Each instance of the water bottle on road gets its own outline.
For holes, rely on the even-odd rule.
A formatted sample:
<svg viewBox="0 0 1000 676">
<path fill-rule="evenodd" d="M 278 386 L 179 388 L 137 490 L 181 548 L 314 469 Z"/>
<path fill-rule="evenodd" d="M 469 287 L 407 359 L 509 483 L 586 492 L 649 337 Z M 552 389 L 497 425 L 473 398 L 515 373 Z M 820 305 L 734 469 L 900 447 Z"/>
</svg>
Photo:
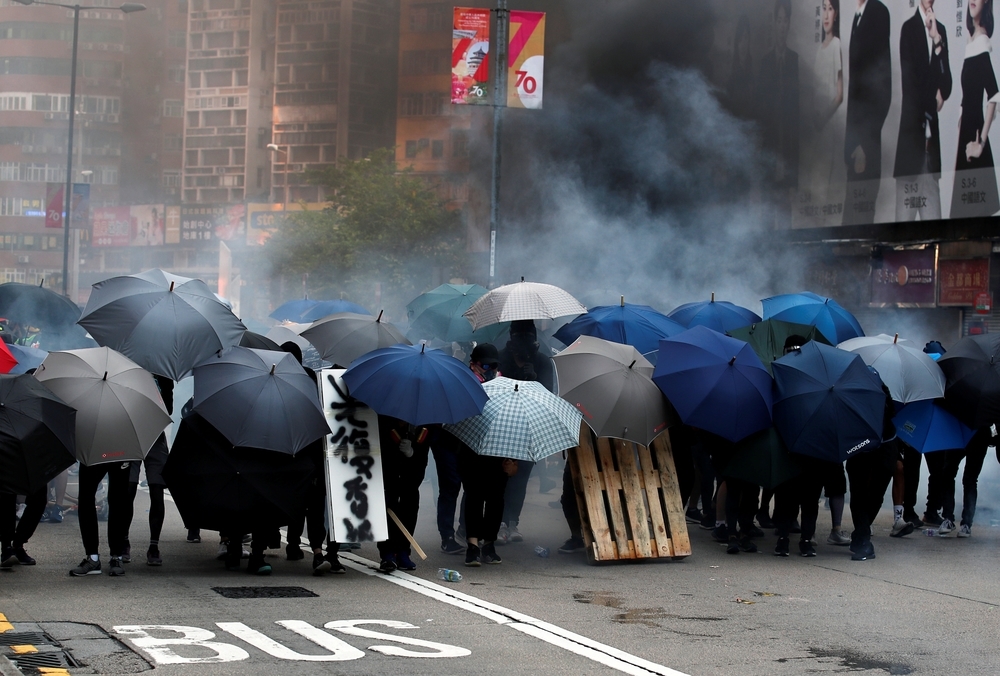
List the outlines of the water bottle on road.
<svg viewBox="0 0 1000 676">
<path fill-rule="evenodd" d="M 549 555 L 549 551 L 547 548 L 540 546 L 536 546 L 534 550 L 535 554 L 539 557 L 543 558 L 547 558 Z"/>
<path fill-rule="evenodd" d="M 452 582 L 460 582 L 462 579 L 462 575 L 457 571 L 440 567 L 437 572 L 437 577 L 442 580 Z"/>
</svg>

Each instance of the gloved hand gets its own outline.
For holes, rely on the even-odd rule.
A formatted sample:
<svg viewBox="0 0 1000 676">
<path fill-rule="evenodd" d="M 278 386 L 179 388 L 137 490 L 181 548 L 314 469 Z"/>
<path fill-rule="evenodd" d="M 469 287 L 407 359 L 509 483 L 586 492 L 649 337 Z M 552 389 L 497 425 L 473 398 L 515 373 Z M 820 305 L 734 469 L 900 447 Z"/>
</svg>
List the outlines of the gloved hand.
<svg viewBox="0 0 1000 676">
<path fill-rule="evenodd" d="M 407 438 L 400 441 L 399 447 L 400 451 L 404 456 L 408 458 L 413 456 L 413 449 L 411 440 Z"/>
</svg>

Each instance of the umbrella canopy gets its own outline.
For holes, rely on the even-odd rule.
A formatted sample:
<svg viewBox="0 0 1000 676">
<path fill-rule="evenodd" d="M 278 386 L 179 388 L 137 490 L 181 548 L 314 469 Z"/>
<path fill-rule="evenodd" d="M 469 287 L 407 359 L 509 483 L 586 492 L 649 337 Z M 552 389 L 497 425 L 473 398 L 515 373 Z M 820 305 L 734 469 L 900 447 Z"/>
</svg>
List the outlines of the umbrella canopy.
<svg viewBox="0 0 1000 676">
<path fill-rule="evenodd" d="M 761 300 L 765 318 L 779 319 L 785 321 L 816 326 L 831 344 L 837 344 L 852 338 L 864 336 L 864 331 L 855 317 L 832 299 L 809 292 L 803 292 L 794 294 L 784 294 Z"/>
<path fill-rule="evenodd" d="M 584 421 L 592 428 L 597 436 L 621 438 L 646 446 L 658 435 L 677 421 L 677 416 L 651 379 L 653 367 L 634 347 L 587 336 L 582 336 L 553 358 L 558 376 L 559 395 L 582 412 Z"/>
<path fill-rule="evenodd" d="M 237 534 L 259 531 L 263 527 L 277 527 L 289 523 L 293 514 L 302 508 L 308 485 L 314 478 L 315 464 L 308 454 L 291 455 L 253 448 L 235 447 L 217 430 L 194 412 L 182 419 L 162 475 L 186 525 L 191 528 L 202 528 Z"/>
<path fill-rule="evenodd" d="M 551 319 L 571 315 L 578 315 L 586 312 L 586 308 L 567 292 L 560 288 L 552 285 L 533 282 L 525 282 L 523 278 L 519 283 L 504 285 L 490 291 L 478 299 L 464 314 L 468 319 L 474 330 L 497 323 L 521 320 Z"/>
<path fill-rule="evenodd" d="M 846 340 L 836 345 L 840 349 L 851 351 L 855 351 L 857 348 L 870 346 L 885 343 L 895 343 L 912 347 L 917 347 L 912 341 L 907 339 L 899 338 L 897 333 L 893 335 L 883 334 L 877 334 L 873 336 L 862 336 Z"/>
<path fill-rule="evenodd" d="M 410 344 L 409 340 L 392 324 L 381 321 L 382 311 L 377 317 L 353 313 L 336 314 L 314 322 L 310 327 L 301 332 L 301 336 L 313 344 L 323 358 L 333 364 L 347 367 L 357 358 L 374 350 L 399 344 Z"/>
<path fill-rule="evenodd" d="M 291 353 L 244 348 L 236 346 L 209 358 L 194 368 L 194 410 L 226 437 L 230 444 L 293 454 L 330 432 L 320 403 L 317 385 Z"/>
<path fill-rule="evenodd" d="M 761 321 L 761 317 L 750 310 L 726 301 L 716 301 L 714 292 L 709 301 L 701 301 L 689 303 L 680 306 L 668 313 L 668 317 L 688 328 L 703 326 L 722 333 L 757 322 Z"/>
<path fill-rule="evenodd" d="M 704 326 L 697 326 L 678 335 L 661 341 L 653 380 L 669 400 L 684 423 L 710 432 L 734 442 L 771 425 L 772 385 L 770 375 L 748 343 L 721 334 Z"/>
<path fill-rule="evenodd" d="M 13 344 L 9 345 L 4 344 L 17 363 L 8 371 L 12 374 L 21 374 L 38 367 L 43 361 L 48 352 L 40 349 L 17 345 Z"/>
<path fill-rule="evenodd" d="M 12 353 L 9 345 L 0 340 L 0 374 L 10 373 L 18 364 L 18 360 Z M 25 348 L 28 349 L 35 349 L 33 348 Z"/>
<path fill-rule="evenodd" d="M 808 342 L 800 349 L 772 362 L 775 384 L 774 425 L 790 451 L 832 462 L 842 462 L 855 453 L 871 451 L 880 446 L 886 401 L 880 381 L 858 355 L 816 342 Z"/>
<path fill-rule="evenodd" d="M 831 344 L 814 326 L 785 322 L 780 320 L 768 319 L 747 326 L 732 330 L 728 332 L 731 337 L 747 342 L 758 356 L 769 371 L 771 362 L 783 356 L 785 343 L 790 336 L 796 335 L 809 340 L 816 340 L 825 344 Z"/>
<path fill-rule="evenodd" d="M 329 367 L 330 363 L 324 361 L 315 346 L 299 334 L 309 326 L 308 324 L 284 323 L 269 329 L 264 336 L 279 346 L 287 342 L 292 342 L 299 346 L 303 356 L 303 366 L 317 371 L 325 367 Z"/>
<path fill-rule="evenodd" d="M 859 355 L 866 364 L 876 369 L 882 381 L 889 389 L 893 400 L 904 404 L 919 400 L 934 399 L 944 396 L 945 386 L 945 376 L 938 364 L 927 354 L 915 347 L 901 344 L 897 342 L 876 342 L 866 345 L 859 344 L 866 338 L 856 338 L 841 344 L 839 348 L 852 343 L 859 346 L 846 350 Z"/>
<path fill-rule="evenodd" d="M 76 458 L 84 465 L 141 460 L 170 421 L 169 416 L 152 375 L 124 356 L 106 347 L 49 353 L 33 376 L 45 384 L 54 394 L 76 410 Z"/>
<path fill-rule="evenodd" d="M 893 419 L 899 438 L 918 451 L 924 453 L 945 450 L 964 449 L 975 434 L 974 430 L 970 428 L 936 402 L 931 400 L 922 400 L 908 404 L 901 409 Z"/>
<path fill-rule="evenodd" d="M 300 321 L 303 314 L 316 305 L 319 301 L 307 298 L 291 300 L 283 303 L 268 316 L 279 321 L 291 321 L 295 322 Z"/>
<path fill-rule="evenodd" d="M 23 327 L 35 327 L 42 331 L 36 338 L 48 349 L 66 349 L 87 347 L 95 344 L 88 339 L 84 330 L 75 324 L 80 316 L 80 308 L 70 300 L 45 287 L 13 282 L 0 284 L 0 317 L 6 318 L 7 322 L 19 324 Z"/>
<path fill-rule="evenodd" d="M 534 462 L 578 445 L 582 414 L 567 402 L 549 392 L 537 382 L 515 380 L 499 377 L 482 384 L 490 398 L 482 413 L 445 428 L 479 454 Z"/>
<path fill-rule="evenodd" d="M 248 330 L 244 333 L 239 342 L 239 346 L 244 347 L 263 350 L 267 350 L 280 351 L 280 346 L 273 340 L 263 335 Z"/>
<path fill-rule="evenodd" d="M 417 426 L 438 423 L 454 423 L 481 413 L 488 397 L 479 380 L 465 364 L 439 350 L 427 349 L 423 346 L 396 345 L 371 352 L 357 359 L 343 375 L 352 396 L 367 404 L 380 415 L 391 416 Z"/>
<path fill-rule="evenodd" d="M 642 354 L 658 349 L 659 340 L 681 333 L 686 327 L 646 305 L 626 304 L 623 296 L 619 305 L 603 306 L 595 307 L 562 327 L 553 336 L 568 346 L 581 336 L 589 336 L 613 342 L 632 346 Z"/>
<path fill-rule="evenodd" d="M 447 342 L 494 342 L 500 334 L 510 325 L 506 322 L 492 325 L 474 331 L 471 324 L 464 314 L 478 299 L 487 293 L 487 289 L 479 285 L 442 284 L 436 288 L 420 295 L 407 305 L 407 315 L 410 328 L 408 334 L 420 338 L 433 338 Z"/>
<path fill-rule="evenodd" d="M 771 491 L 776 487 L 798 476 L 802 470 L 794 455 L 790 453 L 774 427 L 769 427 L 738 442 L 732 458 L 722 472 L 723 477 L 738 478 Z"/>
<path fill-rule="evenodd" d="M 1000 334 L 983 334 L 962 338 L 945 354 L 936 361 L 946 376 L 945 406 L 969 427 L 978 428 L 990 425 L 1000 421 Z"/>
<path fill-rule="evenodd" d="M 331 300 L 317 301 L 316 304 L 304 311 L 296 321 L 307 322 L 312 322 L 331 315 L 347 312 L 364 315 L 372 315 L 367 309 L 353 302 L 337 299 L 339 300 Z"/>
<path fill-rule="evenodd" d="M 153 269 L 139 274 L 115 277 L 95 284 L 83 315 L 79 321 L 101 345 L 117 350 L 151 372 L 179 381 L 199 362 L 222 349 L 238 344 L 247 328 L 216 297 L 203 281 L 174 275 L 158 269 Z"/>
<path fill-rule="evenodd" d="M 49 481 L 75 462 L 75 423 L 76 411 L 62 401 L 36 379 L 27 375 L 0 375 L 0 492 L 24 495 L 30 495 L 46 485 Z"/>
</svg>

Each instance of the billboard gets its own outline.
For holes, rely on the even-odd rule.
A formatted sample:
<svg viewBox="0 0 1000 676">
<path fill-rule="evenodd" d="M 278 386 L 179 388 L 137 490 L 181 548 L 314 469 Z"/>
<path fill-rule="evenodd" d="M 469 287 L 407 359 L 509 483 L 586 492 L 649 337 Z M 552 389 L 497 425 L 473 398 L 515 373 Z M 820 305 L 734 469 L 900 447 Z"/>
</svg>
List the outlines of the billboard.
<svg viewBox="0 0 1000 676">
<path fill-rule="evenodd" d="M 226 241 L 234 241 L 243 240 L 246 235 L 246 207 L 243 203 L 234 205 L 212 205 L 180 206 L 180 240 L 182 244 L 217 240 Z"/>
<path fill-rule="evenodd" d="M 65 183 L 47 183 L 45 204 L 46 228 L 62 228 L 65 211 L 64 195 L 65 191 Z M 72 188 L 73 192 L 71 208 L 72 214 L 72 222 L 71 227 L 78 228 L 88 228 L 90 221 L 90 184 L 74 183 Z"/>
<path fill-rule="evenodd" d="M 451 103 L 458 104 L 491 105 L 489 75 L 490 21 L 491 16 L 490 9 L 455 7 L 453 26 Z"/>
<path fill-rule="evenodd" d="M 507 103 L 508 107 L 536 109 L 542 109 L 543 89 L 545 13 L 511 10 L 509 21 L 508 64 L 508 82 Z"/>
<path fill-rule="evenodd" d="M 165 216 L 164 205 L 132 205 L 134 206 L 98 207 L 93 210 L 93 221 L 90 245 L 96 247 L 157 246 L 164 244 Z"/>
<path fill-rule="evenodd" d="M 873 261 L 871 280 L 871 298 L 870 305 L 874 307 L 895 306 L 924 307 L 934 307 L 936 286 L 935 281 L 936 248 L 929 247 L 921 250 L 884 250 L 881 254 L 881 260 Z"/>
<path fill-rule="evenodd" d="M 974 258 L 970 259 L 940 260 L 939 265 L 940 288 L 938 302 L 939 306 L 974 306 L 978 295 L 989 292 L 990 262 L 989 258 Z"/>
<path fill-rule="evenodd" d="M 247 237 L 246 241 L 248 245 L 264 245 L 273 232 L 282 227 L 286 219 L 286 214 L 301 211 L 322 211 L 331 205 L 325 202 L 317 203 L 291 203 L 287 205 L 287 213 L 283 204 L 261 203 L 247 203 Z"/>
</svg>

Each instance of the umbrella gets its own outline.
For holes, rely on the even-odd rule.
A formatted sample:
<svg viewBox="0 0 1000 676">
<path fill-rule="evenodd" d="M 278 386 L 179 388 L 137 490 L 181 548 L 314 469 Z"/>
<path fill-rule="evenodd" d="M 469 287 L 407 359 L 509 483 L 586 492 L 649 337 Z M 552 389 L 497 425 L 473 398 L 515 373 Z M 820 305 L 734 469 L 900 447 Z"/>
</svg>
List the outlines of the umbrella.
<svg viewBox="0 0 1000 676">
<path fill-rule="evenodd" d="M 80 322 L 100 344 L 115 349 L 150 371 L 178 381 L 197 363 L 220 350 L 239 343 L 247 328 L 216 297 L 203 281 L 177 276 L 158 269 L 154 269 L 139 274 L 115 277 L 95 284 Z"/>
<path fill-rule="evenodd" d="M 356 359 L 343 375 L 352 396 L 367 404 L 379 414 L 394 417 L 415 425 L 425 425 L 437 423 L 453 423 L 481 413 L 488 397 L 479 380 L 465 364 L 439 350 L 427 350 L 425 346 L 395 345 L 371 352 Z"/>
<path fill-rule="evenodd" d="M 316 383 L 304 370 L 292 354 L 285 352 L 250 349 L 236 346 L 211 357 L 194 368 L 194 410 L 226 437 L 231 444 L 294 454 L 330 432 L 320 402 Z"/>
<path fill-rule="evenodd" d="M 194 412 L 183 418 L 163 471 L 163 476 L 186 525 L 191 528 L 202 528 L 231 533 L 247 533 L 260 530 L 262 526 L 275 527 L 289 523 L 293 514 L 300 509 L 309 484 L 315 476 L 315 464 L 308 454 L 291 455 L 246 447 L 235 447 L 217 430 Z"/>
<path fill-rule="evenodd" d="M 26 375 L 0 375 L 0 492 L 24 495 L 30 495 L 47 484 L 53 478 L 75 462 L 75 423 L 76 411 L 62 401 L 33 377 Z"/>
<path fill-rule="evenodd" d="M 345 367 L 359 357 L 374 350 L 399 344 L 411 344 L 404 335 L 390 323 L 381 321 L 382 311 L 377 317 L 353 313 L 342 313 L 329 316 L 315 322 L 308 328 L 301 332 L 301 336 L 311 342 L 317 349 L 322 357 L 333 364 Z"/>
<path fill-rule="evenodd" d="M 760 317 L 750 310 L 726 301 L 715 301 L 715 293 L 711 293 L 711 301 L 701 301 L 684 304 L 671 311 L 667 316 L 686 327 L 705 326 L 720 333 L 761 321 Z"/>
<path fill-rule="evenodd" d="M 865 363 L 877 370 L 882 381 L 887 386 L 894 401 L 906 404 L 914 401 L 939 398 L 945 395 L 945 376 L 938 364 L 927 354 L 915 347 L 894 342 L 875 342 L 866 346 L 857 341 L 864 341 L 866 338 L 856 338 L 841 344 L 839 350 L 848 344 L 861 345 L 847 350 L 861 356 Z"/>
<path fill-rule="evenodd" d="M 12 374 L 19 374 L 24 373 L 31 369 L 38 367 L 43 361 L 48 352 L 44 350 L 14 344 L 4 345 L 15 359 L 17 363 L 9 372 Z"/>
<path fill-rule="evenodd" d="M 829 344 L 828 340 L 813 326 L 768 319 L 743 327 L 731 330 L 727 333 L 732 337 L 749 343 L 764 365 L 770 370 L 770 365 L 772 361 L 783 356 L 785 343 L 790 336 L 797 335 L 807 340 L 817 340 L 825 344 Z"/>
<path fill-rule="evenodd" d="M 714 331 L 704 326 L 697 326 L 678 335 L 661 341 L 653 380 L 670 401 L 684 423 L 713 433 L 734 442 L 771 425 L 772 384 L 771 377 L 749 344 Z"/>
<path fill-rule="evenodd" d="M 17 358 L 13 355 L 9 345 L 0 340 L 0 374 L 10 373 L 18 364 Z M 34 348 L 26 348 L 30 350 Z"/>
<path fill-rule="evenodd" d="M 646 305 L 626 304 L 622 295 L 620 305 L 603 306 L 595 307 L 562 327 L 553 336 L 568 346 L 581 336 L 590 336 L 621 344 L 631 345 L 642 354 L 658 349 L 659 340 L 670 337 L 684 331 L 686 327 Z"/>
<path fill-rule="evenodd" d="M 897 414 L 893 420 L 899 438 L 918 451 L 924 453 L 945 450 L 964 449 L 975 434 L 974 430 L 970 428 L 936 402 L 932 400 L 921 400 L 906 405 Z"/>
<path fill-rule="evenodd" d="M 880 446 L 886 401 L 881 382 L 869 369 L 860 356 L 813 341 L 773 362 L 772 366 L 775 382 L 774 425 L 790 451 L 832 462 L 842 462 L 855 453 L 871 451 Z"/>
<path fill-rule="evenodd" d="M 982 334 L 962 338 L 945 354 L 936 361 L 946 376 L 945 406 L 964 423 L 974 428 L 984 427 L 1000 421 L 1000 334 Z"/>
<path fill-rule="evenodd" d="M 124 356 L 106 347 L 49 353 L 33 376 L 43 382 L 57 396 L 76 410 L 76 457 L 84 465 L 141 460 L 170 421 L 158 389 L 152 375 Z"/>
<path fill-rule="evenodd" d="M 248 330 L 244 333 L 239 342 L 239 346 L 244 347 L 263 350 L 267 350 L 280 351 L 280 346 L 273 340 L 263 335 Z"/>
<path fill-rule="evenodd" d="M 503 322 L 521 320 L 550 319 L 563 316 L 584 314 L 587 309 L 567 292 L 560 288 L 549 284 L 525 282 L 523 278 L 519 283 L 504 285 L 490 291 L 478 299 L 464 314 L 476 331 L 482 327 Z"/>
<path fill-rule="evenodd" d="M 877 334 L 873 336 L 862 336 L 846 340 L 836 345 L 840 349 L 854 351 L 858 348 L 887 343 L 894 343 L 907 346 L 916 347 L 912 340 L 899 338 L 897 333 L 891 336 L 887 334 Z"/>
<path fill-rule="evenodd" d="M 492 325 L 473 331 L 471 324 L 464 314 L 478 299 L 487 293 L 487 289 L 479 285 L 443 284 L 417 297 L 406 306 L 411 335 L 418 337 L 428 337 L 450 342 L 494 342 L 500 334 L 510 325 L 506 322 Z"/>
<path fill-rule="evenodd" d="M 536 462 L 546 457 L 578 445 L 582 415 L 566 401 L 550 393 L 540 383 L 529 381 L 516 381 L 501 376 L 482 384 L 490 398 L 482 413 L 445 428 L 481 455 L 500 457 Z"/>
<path fill-rule="evenodd" d="M 738 478 L 771 491 L 776 487 L 798 476 L 802 470 L 794 455 L 790 453 L 774 427 L 769 427 L 738 442 L 733 456 L 721 473 L 723 477 Z"/>
<path fill-rule="evenodd" d="M 816 326 L 831 344 L 837 344 L 849 339 L 865 335 L 862 328 L 854 316 L 833 300 L 810 292 L 803 292 L 795 294 L 784 294 L 765 299 L 762 302 L 765 318 L 773 318 L 785 321 Z"/>
<path fill-rule="evenodd" d="M 365 308 L 355 303 L 344 300 L 326 300 L 324 301 L 317 301 L 315 305 L 303 312 L 297 321 L 308 322 L 312 322 L 330 315 L 342 313 L 346 312 L 370 316 L 371 313 Z"/>
<path fill-rule="evenodd" d="M 10 322 L 41 329 L 38 339 L 45 345 L 46 349 L 66 349 L 87 347 L 93 345 L 93 341 L 88 339 L 84 330 L 75 324 L 80 316 L 80 308 L 70 300 L 45 287 L 28 284 L 9 282 L 0 285 L 0 315 Z"/>
<path fill-rule="evenodd" d="M 581 336 L 571 345 L 553 358 L 558 376 L 559 395 L 578 409 L 597 436 L 621 438 L 646 446 L 659 434 L 677 421 L 676 415 L 650 377 L 654 368 L 634 347 L 587 336 Z"/>
<path fill-rule="evenodd" d="M 268 316 L 279 321 L 300 321 L 303 313 L 315 306 L 319 301 L 306 298 L 284 302 Z"/>
<path fill-rule="evenodd" d="M 324 362 L 317 349 L 307 340 L 299 334 L 309 326 L 308 324 L 284 323 L 269 329 L 264 336 L 279 346 L 287 342 L 292 342 L 299 346 L 303 356 L 303 366 L 317 371 L 330 366 L 330 362 Z"/>
</svg>

